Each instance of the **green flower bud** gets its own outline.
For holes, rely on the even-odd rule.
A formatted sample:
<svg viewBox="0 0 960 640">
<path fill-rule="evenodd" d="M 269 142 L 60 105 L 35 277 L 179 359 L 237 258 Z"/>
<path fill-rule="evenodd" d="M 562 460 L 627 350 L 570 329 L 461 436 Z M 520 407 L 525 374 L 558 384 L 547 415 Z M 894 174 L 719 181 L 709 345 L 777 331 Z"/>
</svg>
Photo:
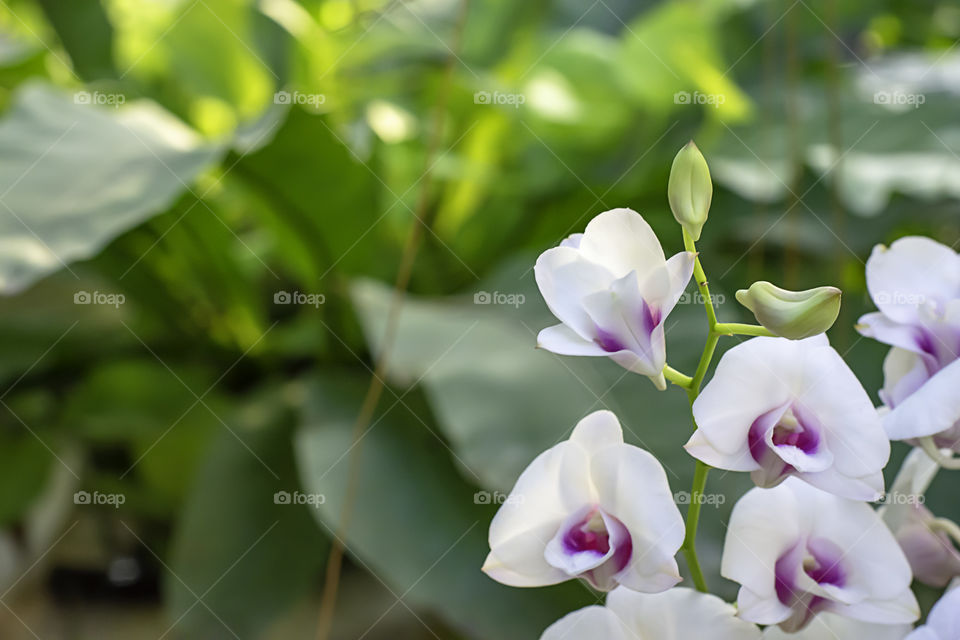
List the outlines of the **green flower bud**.
<svg viewBox="0 0 960 640">
<path fill-rule="evenodd" d="M 672 165 L 668 186 L 668 200 L 675 219 L 681 224 L 695 241 L 699 240 L 702 228 L 707 219 L 712 197 L 712 183 L 708 166 L 704 157 L 692 140 L 677 153 Z"/>
<path fill-rule="evenodd" d="M 736 294 L 736 299 L 754 314 L 758 322 L 773 333 L 779 336 L 797 340 L 823 333 L 831 327 L 838 317 L 841 301 L 841 290 L 835 287 L 827 286 L 796 292 L 783 289 L 765 281 L 758 281 L 751 285 L 749 289 L 739 290 Z"/>
</svg>

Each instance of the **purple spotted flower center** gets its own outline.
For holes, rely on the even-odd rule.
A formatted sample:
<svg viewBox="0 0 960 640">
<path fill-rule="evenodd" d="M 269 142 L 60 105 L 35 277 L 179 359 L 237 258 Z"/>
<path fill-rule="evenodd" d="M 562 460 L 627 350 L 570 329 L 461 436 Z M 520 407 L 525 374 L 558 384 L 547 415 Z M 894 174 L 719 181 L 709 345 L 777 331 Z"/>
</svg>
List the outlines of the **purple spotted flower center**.
<svg viewBox="0 0 960 640">
<path fill-rule="evenodd" d="M 599 589 L 606 590 L 612 589 L 617 583 L 617 577 L 628 565 L 632 557 L 633 543 L 630 533 L 621 521 L 597 505 L 587 505 L 570 515 L 561 525 L 555 536 L 547 545 L 545 557 L 548 563 L 571 576 L 583 578 Z"/>
</svg>

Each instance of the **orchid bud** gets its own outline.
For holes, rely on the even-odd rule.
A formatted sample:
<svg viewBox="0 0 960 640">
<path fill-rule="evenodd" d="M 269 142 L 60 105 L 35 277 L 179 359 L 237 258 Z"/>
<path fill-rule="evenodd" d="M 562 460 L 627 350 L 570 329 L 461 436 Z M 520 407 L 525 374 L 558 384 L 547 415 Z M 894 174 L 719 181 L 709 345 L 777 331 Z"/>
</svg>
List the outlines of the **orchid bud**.
<svg viewBox="0 0 960 640">
<path fill-rule="evenodd" d="M 699 240 L 702 228 L 707 219 L 712 197 L 712 183 L 708 166 L 704 157 L 692 140 L 677 153 L 672 165 L 668 185 L 668 199 L 674 217 L 695 241 Z"/>
<path fill-rule="evenodd" d="M 749 289 L 739 290 L 736 294 L 736 299 L 754 314 L 758 322 L 776 335 L 794 340 L 802 339 L 826 332 L 838 318 L 841 301 L 841 290 L 835 287 L 827 286 L 796 292 L 783 289 L 765 281 L 758 281 L 751 285 Z"/>
</svg>

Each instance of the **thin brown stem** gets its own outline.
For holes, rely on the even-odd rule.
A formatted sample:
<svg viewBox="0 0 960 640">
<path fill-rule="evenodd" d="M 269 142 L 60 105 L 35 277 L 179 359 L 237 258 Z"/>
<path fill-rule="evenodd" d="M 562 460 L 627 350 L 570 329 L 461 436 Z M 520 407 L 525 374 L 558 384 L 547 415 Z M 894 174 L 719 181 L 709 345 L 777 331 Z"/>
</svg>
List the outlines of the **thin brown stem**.
<svg viewBox="0 0 960 640">
<path fill-rule="evenodd" d="M 371 421 L 382 393 L 391 350 L 395 341 L 400 313 L 427 223 L 427 210 L 430 199 L 431 167 L 443 136 L 448 95 L 461 43 L 470 0 L 462 0 L 451 52 L 447 59 L 444 79 L 436 101 L 431 136 L 426 147 L 423 178 L 395 280 L 394 289 L 379 352 L 375 360 L 374 370 L 352 432 L 352 444 L 347 462 L 348 476 L 343 504 L 327 561 L 324 586 L 320 607 L 317 634 L 317 640 L 327 640 L 332 629 L 344 552 L 343 540 L 347 533 L 355 502 L 360 471 L 361 438 Z"/>
</svg>

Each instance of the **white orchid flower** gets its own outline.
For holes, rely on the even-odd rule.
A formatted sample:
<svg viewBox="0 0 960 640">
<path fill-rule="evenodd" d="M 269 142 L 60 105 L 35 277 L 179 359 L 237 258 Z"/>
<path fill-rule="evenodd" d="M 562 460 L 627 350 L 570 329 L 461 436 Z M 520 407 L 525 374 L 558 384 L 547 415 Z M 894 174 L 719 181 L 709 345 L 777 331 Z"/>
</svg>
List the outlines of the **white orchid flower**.
<svg viewBox="0 0 960 640">
<path fill-rule="evenodd" d="M 549 249 L 538 258 L 535 268 L 536 281 L 549 309 L 562 323 L 542 330 L 538 336 L 538 346 L 561 355 L 609 357 L 626 369 L 650 377 L 659 389 L 666 387 L 662 372 L 666 363 L 664 321 L 681 296 L 692 274 L 695 256 L 689 252 L 681 252 L 666 260 L 659 241 L 647 222 L 637 213 L 629 209 L 615 209 L 597 215 L 587 226 L 584 233 L 571 235 L 557 247 Z"/>
<path fill-rule="evenodd" d="M 643 594 L 621 587 L 608 594 L 605 607 L 592 606 L 573 612 L 551 625 L 539 640 L 692 640 L 760 640 L 761 634 L 756 625 L 737 618 L 735 608 L 714 595 L 706 594 L 685 588 L 675 588 L 659 594 Z"/>
<path fill-rule="evenodd" d="M 960 256 L 951 248 L 924 237 L 906 237 L 896 241 L 888 248 L 881 245 L 875 247 L 867 263 L 866 274 L 868 290 L 879 311 L 861 317 L 857 328 L 864 335 L 893 346 L 884 363 L 885 383 L 881 395 L 885 404 L 892 409 L 884 418 L 884 425 L 891 439 L 899 440 L 934 435 L 937 447 L 960 450 L 960 384 Z"/>
<path fill-rule="evenodd" d="M 793 475 L 819 488 L 851 499 L 875 500 L 884 492 L 882 471 L 890 454 L 890 443 L 866 391 L 824 335 L 794 341 L 783 338 L 757 337 L 735 346 L 723 355 L 713 377 L 692 406 L 698 428 L 685 446 L 690 454 L 711 466 L 736 471 L 749 471 L 757 486 L 771 487 Z"/>
<path fill-rule="evenodd" d="M 936 587 L 944 587 L 955 577 L 960 575 L 960 553 L 946 533 L 934 526 L 935 516 L 923 503 L 923 496 L 940 467 L 923 450 L 915 448 L 906 457 L 883 506 L 878 512 L 894 534 L 909 562 L 915 578 L 923 583 Z"/>
<path fill-rule="evenodd" d="M 526 468 L 490 525 L 489 540 L 491 551 L 482 569 L 492 578 L 509 586 L 528 587 L 549 585 L 580 577 L 600 590 L 609 590 L 620 584 L 645 593 L 667 590 L 681 580 L 675 556 L 684 538 L 684 522 L 673 499 L 663 467 L 649 452 L 624 443 L 620 424 L 614 414 L 604 410 L 592 413 L 578 423 L 569 439 L 542 453 Z"/>
<path fill-rule="evenodd" d="M 776 626 L 767 627 L 762 635 L 763 640 L 903 640 L 912 630 L 912 626 L 908 624 L 883 625 L 847 618 L 834 614 L 824 612 L 815 616 L 807 627 L 796 633 L 787 633 Z"/>
<path fill-rule="evenodd" d="M 927 618 L 926 624 L 918 628 L 908 636 L 906 640 L 954 640 L 960 637 L 960 587 L 955 587 L 944 594 L 931 610 Z"/>
<path fill-rule="evenodd" d="M 917 620 L 920 610 L 910 588 L 911 574 L 908 562 L 892 534 L 875 511 L 867 504 L 842 498 L 820 490 L 796 478 L 788 478 L 778 487 L 770 489 L 754 488 L 743 496 L 734 507 L 729 523 L 721 564 L 721 575 L 742 585 L 738 597 L 739 616 L 747 620 L 766 625 L 779 624 L 784 631 L 794 632 L 803 628 L 821 611 L 878 624 L 906 624 Z"/>
</svg>

